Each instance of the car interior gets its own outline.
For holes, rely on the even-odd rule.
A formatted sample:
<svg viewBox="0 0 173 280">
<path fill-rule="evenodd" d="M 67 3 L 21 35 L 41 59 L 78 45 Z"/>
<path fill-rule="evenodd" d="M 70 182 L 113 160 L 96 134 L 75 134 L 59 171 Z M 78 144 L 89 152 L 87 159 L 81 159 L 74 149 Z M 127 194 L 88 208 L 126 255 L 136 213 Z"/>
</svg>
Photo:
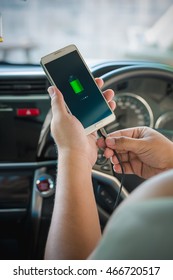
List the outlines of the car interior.
<svg viewBox="0 0 173 280">
<path fill-rule="evenodd" d="M 83 52 L 93 77 L 101 77 L 104 81 L 103 90 L 110 88 L 115 91 L 115 99 L 117 106 L 115 110 L 115 121 L 104 128 L 107 134 L 120 129 L 138 126 L 148 126 L 158 131 L 173 141 L 173 39 L 170 34 L 168 41 L 164 30 L 170 29 L 173 19 L 173 7 L 170 1 L 160 1 L 158 6 L 152 18 L 151 17 L 154 7 L 147 1 L 134 2 L 131 8 L 128 0 L 124 1 L 124 6 L 116 1 L 102 1 L 97 20 L 90 11 L 96 9 L 97 1 L 88 1 L 82 0 L 78 7 L 78 1 L 52 1 L 55 6 L 48 1 L 44 0 L 41 8 L 40 1 L 21 0 L 7 1 L 3 0 L 0 5 L 0 124 L 0 258 L 5 260 L 14 259 L 43 259 L 45 246 L 52 215 L 56 185 L 58 155 L 50 129 L 52 115 L 50 107 L 50 100 L 47 90 L 50 84 L 39 62 L 41 56 L 68 44 L 73 41 Z M 98 210 L 101 229 L 104 229 L 115 207 L 116 198 L 121 188 L 119 204 L 130 195 L 133 190 L 138 187 L 143 180 L 135 175 L 125 175 L 121 189 L 122 175 L 114 173 L 111 162 L 105 158 L 102 150 L 98 150 L 98 157 L 92 171 L 93 189 Z M 127 24 L 124 28 L 128 29 L 126 38 L 128 47 L 121 55 L 121 38 L 120 33 L 117 33 L 119 49 L 111 42 L 113 34 L 108 31 L 109 27 L 102 29 L 97 38 L 93 39 L 96 33 L 92 29 L 96 31 L 101 21 L 101 16 L 106 7 L 112 21 L 116 26 L 116 21 L 111 17 L 121 9 L 123 18 Z M 68 22 L 63 21 L 63 15 L 80 15 L 80 20 L 85 7 L 84 17 L 86 21 L 88 13 L 92 17 L 91 25 L 85 26 L 83 36 L 80 30 L 76 31 L 79 23 L 75 17 L 74 22 L 75 33 Z M 146 8 L 145 13 L 149 15 L 149 23 L 141 21 L 141 26 L 137 25 L 139 18 L 138 13 L 143 4 Z M 50 17 L 51 12 L 57 7 L 59 17 L 57 21 Z M 41 15 L 40 20 L 48 28 L 43 32 L 38 22 L 38 11 Z M 97 57 L 97 44 L 105 46 L 99 51 L 104 55 Z M 129 28 L 130 15 L 136 19 L 133 25 Z M 165 46 L 159 39 L 161 34 L 165 34 Z M 27 24 L 23 23 L 25 15 L 30 17 Z M 51 36 L 51 19 L 55 30 Z M 31 20 L 38 27 L 33 31 Z M 120 22 L 113 33 L 116 39 L 116 29 L 121 27 Z M 25 34 L 27 38 L 33 38 L 28 41 L 22 41 Z M 91 36 L 92 40 L 88 40 L 87 33 Z M 108 38 L 103 36 L 107 30 Z M 57 32 L 57 39 L 53 38 L 51 44 L 51 37 L 55 37 Z M 57 31 L 55 25 L 61 26 Z M 69 40 L 64 34 L 71 36 Z M 111 43 L 112 50 L 108 51 Z M 77 32 L 80 36 L 77 40 Z M 43 48 L 44 43 L 43 36 L 46 41 Z M 21 35 L 22 40 L 18 40 Z M 108 49 L 105 54 L 104 49 Z"/>
</svg>

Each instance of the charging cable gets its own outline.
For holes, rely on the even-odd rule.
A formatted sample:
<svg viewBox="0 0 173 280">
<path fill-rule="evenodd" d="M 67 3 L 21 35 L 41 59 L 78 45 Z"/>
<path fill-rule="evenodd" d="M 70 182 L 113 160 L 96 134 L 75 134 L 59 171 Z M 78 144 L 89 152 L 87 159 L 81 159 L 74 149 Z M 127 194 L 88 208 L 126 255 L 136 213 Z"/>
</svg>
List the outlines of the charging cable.
<svg viewBox="0 0 173 280">
<path fill-rule="evenodd" d="M 116 198 L 113 208 L 114 210 L 118 205 L 119 201 L 123 185 L 124 184 L 125 174 L 122 162 L 120 159 L 119 155 L 118 154 L 115 150 L 113 150 L 114 154 L 118 160 L 119 164 L 121 168 L 121 172 L 122 174 L 120 183 L 120 187 L 118 192 Z M 104 131 L 101 129 L 97 132 L 99 137 L 101 137 L 105 140 L 107 136 L 105 132 L 106 131 Z M 113 167 L 112 166 L 114 176 L 116 177 L 116 173 Z"/>
</svg>

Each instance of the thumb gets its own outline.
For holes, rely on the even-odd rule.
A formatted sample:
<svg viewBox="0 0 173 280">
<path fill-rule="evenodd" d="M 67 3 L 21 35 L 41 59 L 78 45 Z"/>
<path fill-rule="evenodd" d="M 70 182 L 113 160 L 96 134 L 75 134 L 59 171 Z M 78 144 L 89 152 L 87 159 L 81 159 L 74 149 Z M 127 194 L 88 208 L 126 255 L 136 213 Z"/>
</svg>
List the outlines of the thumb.
<svg viewBox="0 0 173 280">
<path fill-rule="evenodd" d="M 133 153 L 137 152 L 138 147 L 137 142 L 141 141 L 138 139 L 137 139 L 126 137 L 123 136 L 123 137 L 110 138 L 110 137 L 106 139 L 106 143 L 107 147 L 111 148 L 112 149 L 116 149 L 118 151 L 126 151 L 124 152 L 128 151 L 135 152 Z"/>
<path fill-rule="evenodd" d="M 54 86 L 52 86 L 48 88 L 48 92 L 51 99 L 51 104 L 53 116 L 59 117 L 62 116 L 62 115 L 67 113 L 67 108 L 66 110 L 64 99 L 62 94 L 59 89 Z"/>
</svg>

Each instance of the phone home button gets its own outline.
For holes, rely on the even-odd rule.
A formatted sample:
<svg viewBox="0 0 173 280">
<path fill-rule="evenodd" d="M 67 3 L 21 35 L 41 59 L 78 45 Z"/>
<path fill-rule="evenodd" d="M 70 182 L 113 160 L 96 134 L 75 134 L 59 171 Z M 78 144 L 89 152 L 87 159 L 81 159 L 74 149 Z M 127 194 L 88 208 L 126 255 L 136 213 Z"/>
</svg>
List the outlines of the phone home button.
<svg viewBox="0 0 173 280">
<path fill-rule="evenodd" d="M 103 126 L 103 122 L 100 122 L 94 125 L 96 126 L 94 127 L 99 128 Z"/>
</svg>

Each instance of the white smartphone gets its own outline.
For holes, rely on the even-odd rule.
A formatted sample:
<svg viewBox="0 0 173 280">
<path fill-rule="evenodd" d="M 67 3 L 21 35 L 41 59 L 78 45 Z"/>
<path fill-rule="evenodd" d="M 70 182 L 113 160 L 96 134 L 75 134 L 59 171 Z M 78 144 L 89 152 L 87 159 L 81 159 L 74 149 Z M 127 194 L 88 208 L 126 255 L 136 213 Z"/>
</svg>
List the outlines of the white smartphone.
<svg viewBox="0 0 173 280">
<path fill-rule="evenodd" d="M 63 94 L 67 109 L 72 114 L 81 122 L 87 135 L 103 127 L 111 122 L 115 120 L 115 116 L 113 111 L 112 111 L 97 85 L 90 71 L 76 46 L 74 45 L 70 45 L 68 46 L 42 57 L 40 62 L 51 84 L 56 86 Z"/>
</svg>

